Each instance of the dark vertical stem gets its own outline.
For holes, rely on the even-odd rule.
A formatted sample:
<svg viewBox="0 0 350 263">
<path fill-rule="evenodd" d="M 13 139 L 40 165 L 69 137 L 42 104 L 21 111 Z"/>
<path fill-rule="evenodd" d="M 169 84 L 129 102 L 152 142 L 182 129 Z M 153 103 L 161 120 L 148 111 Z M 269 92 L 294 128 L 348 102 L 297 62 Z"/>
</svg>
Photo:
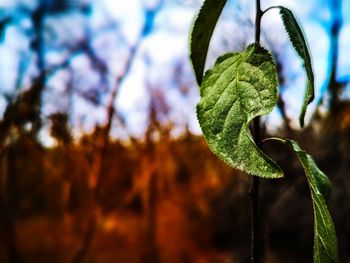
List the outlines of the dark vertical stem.
<svg viewBox="0 0 350 263">
<path fill-rule="evenodd" d="M 259 192 L 259 178 L 255 176 L 253 178 L 250 195 L 251 199 L 251 262 L 254 263 L 258 263 L 259 261 L 260 249 L 259 245 L 260 235 L 260 231 L 259 212 L 258 214 L 259 206 L 258 200 Z"/>
<path fill-rule="evenodd" d="M 44 0 L 40 0 L 37 7 L 31 15 L 31 21 L 33 25 L 34 33 L 34 38 L 32 42 L 32 48 L 37 57 L 37 61 L 38 75 L 35 80 L 32 86 L 32 91 L 33 97 L 31 100 L 32 106 L 35 111 L 36 116 L 34 122 L 32 121 L 33 126 L 31 132 L 32 136 L 36 139 L 37 134 L 41 128 L 41 120 L 40 116 L 41 106 L 41 96 L 44 90 L 45 86 L 46 77 L 45 64 L 45 52 L 44 29 L 44 21 L 46 13 L 46 5 Z"/>
<path fill-rule="evenodd" d="M 259 196 L 259 178 L 254 175 L 250 192 L 251 204 L 251 263 L 258 263 L 260 255 L 260 231 L 259 208 L 259 204 L 258 200 Z M 260 0 L 256 0 L 256 8 L 255 31 L 255 42 L 260 44 L 261 24 L 261 20 L 263 12 L 262 13 L 261 7 Z M 258 117 L 254 119 L 253 134 L 254 140 L 258 145 L 261 140 L 260 127 L 260 118 Z"/>
<path fill-rule="evenodd" d="M 256 10 L 255 27 L 255 41 L 256 43 L 260 43 L 261 27 L 261 19 L 263 14 L 263 10 L 262 12 L 261 7 L 260 0 L 256 0 Z"/>
</svg>

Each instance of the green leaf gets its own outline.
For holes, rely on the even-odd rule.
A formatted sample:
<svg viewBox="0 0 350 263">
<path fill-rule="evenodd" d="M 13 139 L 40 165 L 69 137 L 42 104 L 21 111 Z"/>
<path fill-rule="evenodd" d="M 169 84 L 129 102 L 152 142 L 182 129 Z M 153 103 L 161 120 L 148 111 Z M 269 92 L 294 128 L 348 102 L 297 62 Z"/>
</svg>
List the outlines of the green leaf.
<svg viewBox="0 0 350 263">
<path fill-rule="evenodd" d="M 202 81 L 205 63 L 210 40 L 218 19 L 220 15 L 227 0 L 206 0 L 201 8 L 197 17 L 194 23 L 191 35 L 190 52 L 190 57 L 192 62 L 196 77 L 198 85 L 200 85 Z"/>
<path fill-rule="evenodd" d="M 314 97 L 314 77 L 311 60 L 307 44 L 303 33 L 298 23 L 291 10 L 281 6 L 279 6 L 281 15 L 283 22 L 285 28 L 289 36 L 291 42 L 298 55 L 302 58 L 304 67 L 306 71 L 307 79 L 307 84 L 302 109 L 299 118 L 300 126 L 303 127 L 304 125 L 304 120 L 307 108 L 309 104 L 313 101 Z"/>
<path fill-rule="evenodd" d="M 277 73 L 273 58 L 269 52 L 257 44 L 251 44 L 247 49 L 240 53 L 229 53 L 219 58 L 213 68 L 206 73 L 200 88 L 201 99 L 197 106 L 197 116 L 204 135 L 211 150 L 221 159 L 231 166 L 239 169 L 251 174 L 268 178 L 276 178 L 284 176 L 282 170 L 256 146 L 249 131 L 249 124 L 255 117 L 270 113 L 277 102 Z"/>
<path fill-rule="evenodd" d="M 331 184 L 327 176 L 319 169 L 311 156 L 301 149 L 295 141 L 289 140 L 285 140 L 284 142 L 291 147 L 296 154 L 304 169 L 310 189 L 313 204 L 314 214 L 314 263 L 335 263 L 339 262 L 337 240 L 334 225 L 331 216 L 327 208 L 326 201 L 329 197 L 331 190 Z"/>
</svg>

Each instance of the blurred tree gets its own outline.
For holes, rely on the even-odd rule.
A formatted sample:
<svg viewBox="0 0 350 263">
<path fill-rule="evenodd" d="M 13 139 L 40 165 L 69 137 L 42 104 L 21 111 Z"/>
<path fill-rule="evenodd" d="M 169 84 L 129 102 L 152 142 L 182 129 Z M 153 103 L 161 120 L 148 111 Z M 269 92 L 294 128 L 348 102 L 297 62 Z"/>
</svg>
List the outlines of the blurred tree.
<svg viewBox="0 0 350 263">
<path fill-rule="evenodd" d="M 6 253 L 5 257 L 8 262 L 21 262 L 15 243 L 15 232 L 14 228 L 15 212 L 15 203 L 14 198 L 15 188 L 19 183 L 11 164 L 17 156 L 9 155 L 10 149 L 22 141 L 16 139 L 26 138 L 32 140 L 35 145 L 37 142 L 37 136 L 42 126 L 41 113 L 41 96 L 46 84 L 48 71 L 45 61 L 45 50 L 44 33 L 45 27 L 44 23 L 46 15 L 67 12 L 68 5 L 60 6 L 50 6 L 47 1 L 40 0 L 34 9 L 18 6 L 18 10 L 15 10 L 12 18 L 11 15 L 1 22 L 0 34 L 11 24 L 21 27 L 21 21 L 24 17 L 16 18 L 16 11 L 21 12 L 23 16 L 29 18 L 32 26 L 32 32 L 27 36 L 31 38 L 31 51 L 35 54 L 38 73 L 27 90 L 21 91 L 17 96 L 13 95 L 7 96 L 8 104 L 0 124 L 0 155 L 2 167 L 1 178 L 2 186 L 1 205 L 3 224 L 4 241 L 6 242 Z M 19 63 L 20 69 L 17 75 L 17 81 L 16 86 L 21 84 L 22 75 L 24 73 L 22 61 Z"/>
<path fill-rule="evenodd" d="M 109 144 L 109 136 L 112 126 L 113 117 L 116 112 L 114 103 L 115 103 L 118 92 L 123 81 L 128 75 L 142 41 L 153 29 L 154 21 L 157 14 L 161 9 L 163 4 L 163 0 L 159 0 L 158 3 L 150 7 L 144 6 L 145 18 L 144 24 L 135 43 L 130 47 L 129 56 L 122 70 L 116 78 L 106 109 L 107 113 L 107 119 L 105 124 L 101 127 L 96 127 L 95 132 L 97 132 L 97 142 L 95 152 L 92 163 L 91 171 L 89 175 L 90 198 L 87 199 L 90 208 L 91 214 L 87 216 L 90 223 L 84 236 L 80 247 L 74 256 L 72 262 L 76 263 L 83 262 L 86 258 L 87 254 L 90 249 L 92 241 L 94 237 L 94 230 L 96 227 L 99 211 L 99 207 L 97 201 L 97 195 L 104 181 L 103 164 L 107 156 L 107 151 Z M 146 251 L 151 253 L 151 255 L 146 257 L 152 258 L 153 262 L 157 262 L 156 259 L 157 258 L 156 254 L 152 252 L 156 246 L 152 244 L 152 249 Z M 153 243 L 154 238 L 150 236 L 150 243 Z M 154 235 L 154 230 L 150 230 L 151 235 Z M 156 183 L 152 183 L 150 187 L 151 187 Z M 152 224 L 156 221 L 151 220 Z M 152 201 L 153 204 L 156 201 Z"/>
<path fill-rule="evenodd" d="M 51 136 L 54 138 L 61 144 L 67 145 L 71 143 L 72 139 L 71 134 L 68 127 L 68 117 L 67 113 L 54 113 L 49 116 L 49 118 L 51 122 Z"/>
</svg>

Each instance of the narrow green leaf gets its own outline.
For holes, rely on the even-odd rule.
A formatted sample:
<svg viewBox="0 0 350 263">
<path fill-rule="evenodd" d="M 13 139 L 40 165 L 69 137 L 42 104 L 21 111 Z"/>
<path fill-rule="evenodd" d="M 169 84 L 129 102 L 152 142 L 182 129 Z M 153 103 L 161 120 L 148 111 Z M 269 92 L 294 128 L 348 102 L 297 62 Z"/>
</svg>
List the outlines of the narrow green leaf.
<svg viewBox="0 0 350 263">
<path fill-rule="evenodd" d="M 198 85 L 200 85 L 202 81 L 206 58 L 210 40 L 218 19 L 227 1 L 228 0 L 205 0 L 194 23 L 191 35 L 190 52 L 190 56 L 193 66 L 195 72 L 196 78 Z"/>
<path fill-rule="evenodd" d="M 304 169 L 310 189 L 313 204 L 314 214 L 314 263 L 335 263 L 339 262 L 337 240 L 334 225 L 332 219 L 327 207 L 326 201 L 329 197 L 331 190 L 331 184 L 327 176 L 319 169 L 311 156 L 301 149 L 295 141 L 289 140 L 285 140 L 285 143 L 291 147 L 296 154 Z"/>
<path fill-rule="evenodd" d="M 303 127 L 304 125 L 304 120 L 307 108 L 309 104 L 313 101 L 314 97 L 314 77 L 311 60 L 307 44 L 303 33 L 298 23 L 291 10 L 281 6 L 279 6 L 281 15 L 283 22 L 285 28 L 289 36 L 291 42 L 298 55 L 302 58 L 307 77 L 307 82 L 302 109 L 299 118 L 300 126 Z"/>
<path fill-rule="evenodd" d="M 200 88 L 201 99 L 197 106 L 197 116 L 204 135 L 211 150 L 220 158 L 228 164 L 234 167 L 253 175 L 269 178 L 276 178 L 284 176 L 281 169 L 258 148 L 253 141 L 249 129 L 249 124 L 255 117 L 267 114 L 271 112 L 277 101 L 277 73 L 273 58 L 269 52 L 257 44 L 251 44 L 247 49 L 239 53 L 229 53 L 219 58 L 213 68 L 206 73 Z"/>
</svg>

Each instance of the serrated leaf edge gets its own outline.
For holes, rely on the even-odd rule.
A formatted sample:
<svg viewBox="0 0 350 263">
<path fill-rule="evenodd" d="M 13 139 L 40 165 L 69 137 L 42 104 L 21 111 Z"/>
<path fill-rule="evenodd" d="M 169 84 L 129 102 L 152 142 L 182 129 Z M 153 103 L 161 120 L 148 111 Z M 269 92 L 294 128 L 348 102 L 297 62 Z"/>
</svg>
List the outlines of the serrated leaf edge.
<svg viewBox="0 0 350 263">
<path fill-rule="evenodd" d="M 220 159 L 230 166 L 234 168 L 244 172 L 250 175 L 255 176 L 266 179 L 274 179 L 283 178 L 284 174 L 282 170 L 278 164 L 268 156 L 257 146 L 252 137 L 249 131 L 247 133 L 249 138 L 259 153 L 265 157 L 275 165 L 280 171 L 279 173 L 272 177 L 264 176 L 252 173 L 242 166 L 233 163 L 229 163 L 229 162 L 221 158 Z M 231 56 L 239 54 L 241 52 L 228 52 L 218 57 L 212 68 L 207 70 L 204 75 L 202 83 L 204 83 L 207 78 L 212 74 L 212 70 L 215 66 Z M 245 50 L 246 50 L 253 46 L 264 51 L 269 55 L 271 60 L 274 61 L 274 59 L 270 51 L 262 46 L 256 43 L 252 43 L 247 46 Z M 249 130 L 249 126 L 253 119 L 248 119 L 248 122 L 242 128 Z M 217 156 L 217 155 L 212 148 L 205 135 L 204 137 L 210 150 Z M 202 130 L 202 125 L 198 117 L 198 107 L 196 110 L 196 116 Z M 268 113 L 259 116 L 264 116 L 270 114 L 272 110 Z M 277 76 L 276 78 L 276 83 L 278 83 Z M 200 89 L 201 94 L 203 89 Z M 201 95 L 202 98 L 202 94 Z"/>
</svg>

